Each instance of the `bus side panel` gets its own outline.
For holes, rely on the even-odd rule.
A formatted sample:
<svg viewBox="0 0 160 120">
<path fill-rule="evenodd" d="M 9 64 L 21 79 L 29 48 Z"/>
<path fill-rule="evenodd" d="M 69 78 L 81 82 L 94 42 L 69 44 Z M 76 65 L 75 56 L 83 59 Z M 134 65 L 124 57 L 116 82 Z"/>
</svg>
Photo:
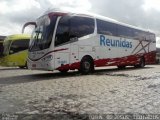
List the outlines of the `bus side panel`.
<svg viewBox="0 0 160 120">
<path fill-rule="evenodd" d="M 65 70 L 69 69 L 69 65 L 70 61 L 69 62 L 70 48 L 70 44 L 65 44 L 67 45 L 63 45 L 55 48 L 54 53 L 54 65 L 55 69 L 60 70 Z"/>
<path fill-rule="evenodd" d="M 89 37 L 87 39 L 87 36 L 85 40 L 85 38 L 78 41 L 79 49 L 79 61 L 81 61 L 83 57 L 87 55 L 91 57 L 92 57 L 93 60 L 96 60 L 96 39 L 98 39 L 94 36 Z"/>
<path fill-rule="evenodd" d="M 145 53 L 145 57 L 144 55 L 145 59 L 145 63 L 148 64 L 152 64 L 156 63 L 156 43 L 152 43 L 154 42 L 150 43 L 149 48 L 148 46 L 149 51 L 146 55 Z"/>
<path fill-rule="evenodd" d="M 9 55 L 1 58 L 1 65 L 3 66 L 12 67 L 21 66 L 25 66 L 26 65 L 27 57 L 27 52 L 28 54 L 27 50 L 26 50 L 13 54 Z"/>
<path fill-rule="evenodd" d="M 155 44 L 150 42 L 144 41 L 135 40 L 131 39 L 125 39 L 127 38 L 109 36 L 103 35 L 104 36 L 98 35 L 96 41 L 96 57 L 95 64 L 97 67 L 102 66 L 108 66 L 125 65 L 134 65 L 139 63 L 140 59 L 142 56 L 145 57 L 146 61 L 147 64 L 152 63 L 154 63 L 155 59 Z M 124 46 L 123 43 L 126 43 Z"/>
</svg>

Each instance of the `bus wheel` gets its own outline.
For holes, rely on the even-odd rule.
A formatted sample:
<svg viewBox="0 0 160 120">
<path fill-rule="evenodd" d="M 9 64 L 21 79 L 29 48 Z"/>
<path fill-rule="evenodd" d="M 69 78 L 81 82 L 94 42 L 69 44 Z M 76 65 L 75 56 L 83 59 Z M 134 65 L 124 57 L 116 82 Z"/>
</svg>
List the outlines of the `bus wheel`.
<svg viewBox="0 0 160 120">
<path fill-rule="evenodd" d="M 80 69 L 79 71 L 83 74 L 87 74 L 93 72 L 94 70 L 94 64 L 92 59 L 88 57 L 84 57 L 81 62 Z"/>
<path fill-rule="evenodd" d="M 25 66 L 25 68 L 28 69 L 28 66 L 26 61 Z"/>
<path fill-rule="evenodd" d="M 26 67 L 24 66 L 19 66 L 20 69 L 24 69 Z"/>
<path fill-rule="evenodd" d="M 122 65 L 118 66 L 117 65 L 118 69 L 125 69 L 126 66 L 120 66 Z"/>
<path fill-rule="evenodd" d="M 28 69 L 27 62 L 26 62 L 24 66 L 19 66 L 20 69 L 26 69 L 24 68 Z"/>
<path fill-rule="evenodd" d="M 143 68 L 145 65 L 145 59 L 142 57 L 140 60 L 139 64 L 134 66 L 136 67 L 134 68 Z"/>
<path fill-rule="evenodd" d="M 69 70 L 70 69 L 66 69 L 64 70 L 58 70 L 63 74 L 64 74 L 68 72 Z"/>
</svg>

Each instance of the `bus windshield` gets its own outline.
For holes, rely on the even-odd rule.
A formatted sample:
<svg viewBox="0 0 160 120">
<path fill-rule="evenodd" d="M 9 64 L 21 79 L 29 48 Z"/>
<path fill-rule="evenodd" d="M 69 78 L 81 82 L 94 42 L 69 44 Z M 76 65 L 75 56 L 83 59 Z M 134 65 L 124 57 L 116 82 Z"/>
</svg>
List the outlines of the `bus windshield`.
<svg viewBox="0 0 160 120">
<path fill-rule="evenodd" d="M 3 55 L 5 56 L 9 54 L 9 50 L 11 42 L 11 40 L 8 40 L 3 43 L 4 48 Z"/>
<path fill-rule="evenodd" d="M 11 45 L 10 46 L 9 54 L 14 54 L 18 52 L 20 52 L 24 50 L 27 50 L 29 45 L 28 46 L 29 42 L 29 39 L 21 39 L 23 40 L 19 40 L 13 41 Z"/>
<path fill-rule="evenodd" d="M 6 56 L 10 54 L 12 54 L 25 50 L 27 50 L 29 45 L 28 46 L 29 42 L 29 39 L 24 39 L 20 40 L 13 40 L 15 41 L 9 40 L 4 42 L 4 48 L 3 55 Z"/>
<path fill-rule="evenodd" d="M 37 26 L 33 32 L 31 38 L 30 44 L 29 51 L 36 51 L 43 50 L 49 48 L 52 40 L 53 34 L 53 33 L 55 26 L 57 18 L 57 16 L 51 16 L 45 15 L 38 19 L 37 24 Z"/>
</svg>

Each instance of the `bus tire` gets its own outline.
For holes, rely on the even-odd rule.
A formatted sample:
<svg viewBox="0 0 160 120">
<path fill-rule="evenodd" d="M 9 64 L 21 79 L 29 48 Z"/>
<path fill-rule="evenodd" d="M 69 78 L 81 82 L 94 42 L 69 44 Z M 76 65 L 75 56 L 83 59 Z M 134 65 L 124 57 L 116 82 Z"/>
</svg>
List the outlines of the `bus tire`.
<svg viewBox="0 0 160 120">
<path fill-rule="evenodd" d="M 117 66 L 119 70 L 120 69 L 125 69 L 127 67 L 123 65 L 119 65 L 121 66 Z"/>
<path fill-rule="evenodd" d="M 19 66 L 20 69 L 28 69 L 27 62 L 26 62 L 24 66 Z"/>
<path fill-rule="evenodd" d="M 83 74 L 88 74 L 94 71 L 94 64 L 93 59 L 92 59 L 89 57 L 85 57 L 81 60 L 80 69 L 79 71 Z"/>
<path fill-rule="evenodd" d="M 25 69 L 25 66 L 19 66 L 20 69 Z"/>
<path fill-rule="evenodd" d="M 141 59 L 140 57 L 140 61 L 139 64 L 134 66 L 136 68 L 143 68 L 145 65 L 145 60 L 143 56 Z"/>
<path fill-rule="evenodd" d="M 66 69 L 64 70 L 58 70 L 63 74 L 64 74 L 68 72 L 69 70 L 70 69 Z"/>
<path fill-rule="evenodd" d="M 25 68 L 28 69 L 28 66 L 26 61 L 25 66 Z"/>
</svg>

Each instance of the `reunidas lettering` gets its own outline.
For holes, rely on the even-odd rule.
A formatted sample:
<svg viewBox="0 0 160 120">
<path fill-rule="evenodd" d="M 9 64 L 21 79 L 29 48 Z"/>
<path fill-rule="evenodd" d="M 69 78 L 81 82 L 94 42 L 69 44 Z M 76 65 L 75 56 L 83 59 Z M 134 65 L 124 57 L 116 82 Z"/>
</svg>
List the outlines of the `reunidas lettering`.
<svg viewBox="0 0 160 120">
<path fill-rule="evenodd" d="M 107 38 L 103 35 L 100 35 L 100 45 L 103 46 L 117 47 L 130 48 L 132 48 L 132 42 L 129 42 L 125 40 L 121 41 L 123 40 L 114 40 Z"/>
</svg>

